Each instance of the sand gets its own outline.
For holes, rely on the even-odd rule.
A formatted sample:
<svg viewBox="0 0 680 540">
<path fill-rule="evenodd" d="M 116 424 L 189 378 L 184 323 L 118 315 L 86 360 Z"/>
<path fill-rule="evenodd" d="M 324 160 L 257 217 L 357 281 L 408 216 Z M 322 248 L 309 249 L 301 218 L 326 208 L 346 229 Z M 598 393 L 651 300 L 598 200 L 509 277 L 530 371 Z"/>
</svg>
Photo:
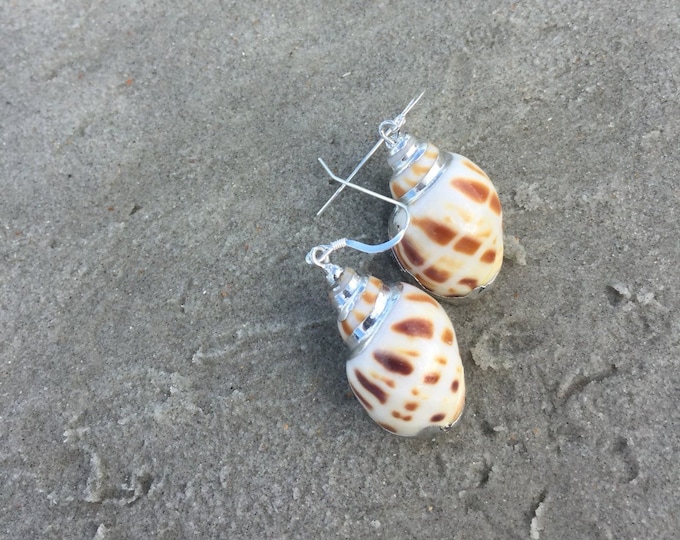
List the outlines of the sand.
<svg viewBox="0 0 680 540">
<path fill-rule="evenodd" d="M 678 86 L 680 71 L 680 12 L 672 2 L 371 2 L 153 2 L 5 2 L 0 20 L 0 538 L 305 538 L 468 539 L 674 538 L 679 535 L 680 360 Z M 427 439 L 401 439 L 375 426 L 348 388 L 343 364 L 348 352 L 338 334 L 323 274 L 303 261 L 309 248 L 346 236 L 376 243 L 385 239 L 390 206 L 347 189 L 320 218 L 314 215 L 335 189 L 316 160 L 322 156 L 338 173 L 346 175 L 376 141 L 378 123 L 394 116 L 423 89 L 427 92 L 409 115 L 404 129 L 447 150 L 466 155 L 490 174 L 504 207 L 506 259 L 494 289 L 471 306 L 445 306 L 455 325 L 466 375 L 466 413 L 454 431 Z M 389 255 L 370 256 L 343 250 L 333 260 L 392 282 L 404 278 Z M 382 149 L 355 181 L 386 195 L 389 172 Z"/>
</svg>

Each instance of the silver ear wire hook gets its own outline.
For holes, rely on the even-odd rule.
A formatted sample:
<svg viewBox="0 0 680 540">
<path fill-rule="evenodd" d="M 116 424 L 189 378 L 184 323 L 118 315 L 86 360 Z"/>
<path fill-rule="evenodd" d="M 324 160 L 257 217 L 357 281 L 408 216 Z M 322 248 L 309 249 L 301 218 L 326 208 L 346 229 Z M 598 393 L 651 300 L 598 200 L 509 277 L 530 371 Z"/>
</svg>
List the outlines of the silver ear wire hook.
<svg viewBox="0 0 680 540">
<path fill-rule="evenodd" d="M 375 245 L 368 244 L 355 240 L 345 238 L 338 240 L 327 246 L 319 246 L 328 248 L 327 252 L 320 260 L 327 259 L 332 252 L 344 247 L 348 247 L 369 254 L 377 254 L 389 250 L 399 243 L 405 234 L 410 222 L 410 213 L 408 208 L 405 204 L 367 189 L 361 186 L 353 184 L 347 180 L 338 177 L 332 173 L 323 160 L 319 158 L 320 162 L 331 178 L 339 183 L 389 203 L 401 209 L 405 214 L 405 218 L 404 223 L 400 230 L 388 241 Z"/>
<path fill-rule="evenodd" d="M 410 223 L 410 212 L 406 205 L 398 201 L 379 194 L 338 177 L 331 172 L 320 157 L 320 162 L 330 176 L 336 181 L 344 185 L 394 205 L 406 214 L 403 225 L 391 239 L 385 242 L 374 245 L 364 243 L 357 240 L 342 238 L 331 243 L 314 247 L 306 256 L 306 262 L 311 265 L 315 265 L 324 270 L 328 279 L 331 284 L 341 271 L 340 267 L 329 262 L 329 258 L 332 253 L 345 247 L 349 247 L 358 251 L 369 254 L 377 254 L 391 249 L 401 241 Z"/>
<path fill-rule="evenodd" d="M 305 259 L 307 264 L 316 266 L 325 271 L 327 281 L 331 284 L 333 284 L 343 272 L 343 268 L 330 262 L 329 259 L 330 254 L 337 250 L 345 246 L 345 239 L 341 239 L 331 243 L 331 244 L 316 246 L 310 250 Z"/>
<path fill-rule="evenodd" d="M 425 92 L 424 90 L 420 95 L 410 101 L 403 111 L 396 117 L 392 120 L 388 120 L 384 121 L 380 124 L 378 129 L 380 137 L 378 141 L 359 163 L 348 177 L 343 181 L 333 174 L 320 157 L 319 160 L 331 177 L 342 184 L 331 197 L 316 214 L 317 216 L 321 215 L 347 185 L 352 185 L 351 182 L 353 178 L 384 142 L 388 147 L 392 147 L 397 142 L 392 137 L 398 134 L 405 121 L 405 117 L 421 98 Z"/>
</svg>

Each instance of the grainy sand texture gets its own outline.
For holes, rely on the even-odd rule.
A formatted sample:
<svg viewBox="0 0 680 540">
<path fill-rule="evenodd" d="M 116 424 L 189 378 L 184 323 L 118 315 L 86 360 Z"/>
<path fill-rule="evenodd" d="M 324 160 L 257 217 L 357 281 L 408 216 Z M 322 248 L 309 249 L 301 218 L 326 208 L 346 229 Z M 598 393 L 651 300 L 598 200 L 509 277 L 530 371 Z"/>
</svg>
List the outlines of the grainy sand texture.
<svg viewBox="0 0 680 540">
<path fill-rule="evenodd" d="M 266 538 L 437 539 L 668 539 L 680 536 L 679 214 L 680 200 L 680 9 L 671 1 L 336 2 L 75 0 L 66 2 L 5 1 L 0 10 L 0 539 Z M 336 188 L 316 160 L 320 157 L 345 176 L 377 140 L 377 127 L 425 89 L 426 93 L 408 116 L 404 130 L 479 163 L 496 185 L 504 210 L 506 261 L 492 291 L 471 305 L 445 305 L 455 326 L 466 376 L 467 404 L 460 424 L 449 433 L 426 439 L 398 438 L 373 424 L 349 389 L 343 364 L 349 352 L 339 336 L 323 273 L 304 262 L 311 247 L 346 236 L 374 244 L 385 240 L 390 205 L 347 189 L 320 218 L 314 215 Z M 332 260 L 389 281 L 404 279 L 392 257 L 342 250 Z M 355 182 L 385 195 L 390 172 L 381 148 Z"/>
</svg>

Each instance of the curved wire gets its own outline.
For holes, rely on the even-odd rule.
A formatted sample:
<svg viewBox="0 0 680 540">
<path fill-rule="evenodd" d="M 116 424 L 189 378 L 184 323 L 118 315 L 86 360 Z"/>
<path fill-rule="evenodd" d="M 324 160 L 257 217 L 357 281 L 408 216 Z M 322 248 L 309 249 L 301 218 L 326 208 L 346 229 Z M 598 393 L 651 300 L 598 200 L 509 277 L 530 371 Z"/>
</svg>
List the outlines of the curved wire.
<svg viewBox="0 0 680 540">
<path fill-rule="evenodd" d="M 342 242 L 345 244 L 338 247 L 344 247 L 346 246 L 365 253 L 372 254 L 380 253 L 389 250 L 398 244 L 402 239 L 410 223 L 410 213 L 408 208 L 404 203 L 377 193 L 355 184 L 353 184 L 348 180 L 340 178 L 332 173 L 324 161 L 320 158 L 317 158 L 331 178 L 344 186 L 347 186 L 364 193 L 389 203 L 401 209 L 405 212 L 406 218 L 405 223 L 400 231 L 394 237 L 387 241 L 376 245 L 371 245 L 355 240 L 344 238 L 336 242 Z M 335 248 L 334 251 L 339 248 Z"/>
<path fill-rule="evenodd" d="M 379 127 L 380 138 L 377 142 L 354 169 L 350 175 L 346 178 L 346 182 L 340 182 L 342 185 L 337 188 L 335 192 L 316 214 L 318 217 L 327 208 L 351 181 L 358 172 L 380 147 L 385 142 L 388 146 L 394 145 L 395 141 L 391 138 L 394 134 L 399 132 L 405 121 L 405 117 L 421 98 L 425 92 L 424 90 L 420 95 L 410 101 L 403 111 L 392 120 L 387 120 L 382 122 Z M 330 176 L 335 180 L 340 181 L 338 177 L 332 173 L 321 159 L 322 158 L 318 158 Z"/>
</svg>

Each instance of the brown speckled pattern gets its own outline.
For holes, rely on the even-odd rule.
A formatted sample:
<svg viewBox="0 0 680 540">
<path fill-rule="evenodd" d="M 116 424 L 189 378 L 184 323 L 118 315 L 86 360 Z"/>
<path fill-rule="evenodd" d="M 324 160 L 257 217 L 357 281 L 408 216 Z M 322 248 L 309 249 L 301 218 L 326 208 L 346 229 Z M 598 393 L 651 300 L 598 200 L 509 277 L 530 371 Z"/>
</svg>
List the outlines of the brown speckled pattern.
<svg viewBox="0 0 680 540">
<path fill-rule="evenodd" d="M 415 287 L 402 283 L 403 291 L 385 319 L 365 347 L 360 347 L 347 362 L 347 374 L 351 389 L 371 417 L 385 429 L 398 435 L 415 436 L 428 427 L 449 425 L 458 419 L 463 409 L 465 394 L 464 374 L 455 335 L 450 319 L 439 303 Z M 365 312 L 369 307 L 359 302 L 355 309 Z M 352 314 L 348 319 L 354 321 L 361 318 Z"/>
<path fill-rule="evenodd" d="M 378 295 L 382 288 L 382 282 L 378 279 L 374 277 L 370 277 L 366 287 L 359 299 L 353 310 L 350 311 L 346 319 L 338 321 L 338 327 L 342 338 L 346 341 L 348 337 L 357 326 L 362 323 L 373 310 L 375 306 Z"/>
<path fill-rule="evenodd" d="M 453 160 L 441 173 L 439 178 L 414 202 L 410 204 L 411 222 L 403 239 L 393 250 L 403 268 L 427 289 L 437 295 L 445 297 L 458 297 L 467 295 L 478 286 L 487 285 L 499 271 L 503 260 L 502 213 L 500 202 L 495 188 L 487 176 L 479 167 L 463 156 L 452 154 Z M 428 144 L 426 153 L 390 181 L 390 189 L 395 198 L 400 197 L 420 181 L 434 163 L 439 152 L 433 145 Z"/>
</svg>

